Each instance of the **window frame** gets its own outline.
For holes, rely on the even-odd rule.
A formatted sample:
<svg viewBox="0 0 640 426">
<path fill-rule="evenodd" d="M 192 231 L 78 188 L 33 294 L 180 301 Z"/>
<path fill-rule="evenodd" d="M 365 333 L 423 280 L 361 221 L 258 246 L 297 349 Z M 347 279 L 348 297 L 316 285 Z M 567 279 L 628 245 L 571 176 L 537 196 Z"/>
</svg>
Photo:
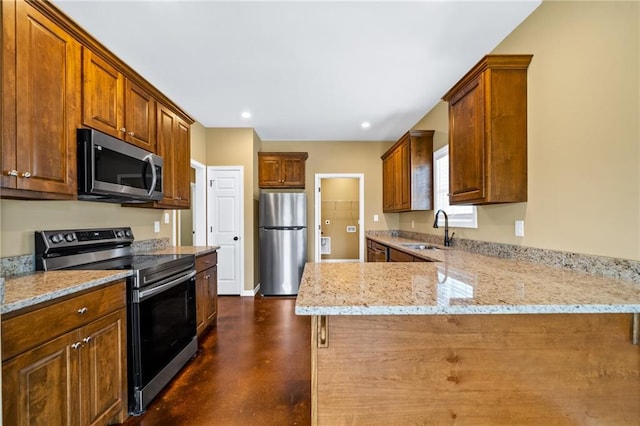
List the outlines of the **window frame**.
<svg viewBox="0 0 640 426">
<path fill-rule="evenodd" d="M 448 165 L 449 157 L 449 145 L 446 145 L 441 148 L 433 152 L 434 178 L 434 214 L 441 209 L 445 211 L 448 217 L 449 227 L 468 228 L 477 228 L 477 206 L 449 206 L 447 194 L 449 186 L 449 169 Z M 446 157 L 447 164 L 446 179 L 442 176 L 440 163 Z M 444 226 L 444 216 L 440 215 L 438 219 L 438 226 Z M 443 181 L 446 186 L 445 196 L 443 196 L 441 188 Z M 447 197 L 446 206 L 441 204 L 442 197 Z M 472 209 L 466 213 L 459 210 L 468 210 L 469 207 Z"/>
</svg>

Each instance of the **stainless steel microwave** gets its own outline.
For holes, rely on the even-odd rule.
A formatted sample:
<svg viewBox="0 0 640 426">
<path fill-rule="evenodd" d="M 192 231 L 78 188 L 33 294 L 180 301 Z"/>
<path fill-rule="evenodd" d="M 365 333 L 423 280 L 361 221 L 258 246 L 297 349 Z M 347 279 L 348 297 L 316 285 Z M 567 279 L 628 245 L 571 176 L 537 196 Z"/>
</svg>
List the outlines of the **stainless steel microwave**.
<svg viewBox="0 0 640 426">
<path fill-rule="evenodd" d="M 78 199 L 87 200 L 120 203 L 140 203 L 159 200 L 163 199 L 163 159 L 155 154 L 93 129 L 77 129 L 77 139 Z"/>
</svg>

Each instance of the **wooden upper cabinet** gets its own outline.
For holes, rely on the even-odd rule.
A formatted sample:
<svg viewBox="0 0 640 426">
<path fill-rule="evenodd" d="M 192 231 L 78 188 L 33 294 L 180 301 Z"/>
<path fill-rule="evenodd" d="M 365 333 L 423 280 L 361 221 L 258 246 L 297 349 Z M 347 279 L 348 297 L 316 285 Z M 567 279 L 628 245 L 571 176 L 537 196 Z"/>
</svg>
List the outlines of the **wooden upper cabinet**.
<svg viewBox="0 0 640 426">
<path fill-rule="evenodd" d="M 527 71 L 532 55 L 487 55 L 458 82 L 443 98 L 449 105 L 449 138 L 450 204 L 485 204 L 527 201 Z"/>
<path fill-rule="evenodd" d="M 149 92 L 130 80 L 126 80 L 125 87 L 125 115 L 124 126 L 126 130 L 125 137 L 125 141 L 152 152 L 156 153 L 156 102 Z"/>
<path fill-rule="evenodd" d="M 305 172 L 305 163 L 309 153 L 303 152 L 258 152 L 259 164 L 259 188 L 304 188 L 306 175 Z"/>
<path fill-rule="evenodd" d="M 412 130 L 408 132 L 381 157 L 383 162 L 383 212 L 401 212 L 433 209 L 433 137 L 434 131 Z"/>
<path fill-rule="evenodd" d="M 82 69 L 83 83 L 83 124 L 117 138 L 124 139 L 125 134 L 124 117 L 125 80 L 120 71 L 87 48 L 83 48 L 83 65 Z"/>
<path fill-rule="evenodd" d="M 149 92 L 131 80 L 125 78 L 121 72 L 87 48 L 83 48 L 83 124 L 135 145 L 152 152 L 156 153 L 155 120 L 156 101 Z"/>
<path fill-rule="evenodd" d="M 164 105 L 157 104 L 157 152 L 164 160 L 163 185 L 164 198 L 153 206 L 165 208 L 189 208 L 190 203 L 190 127 L 188 123 Z"/>
<path fill-rule="evenodd" d="M 3 197 L 24 198 L 54 198 L 67 199 L 74 198 L 77 192 L 76 173 L 76 129 L 80 122 L 80 74 L 81 46 L 75 39 L 43 14 L 25 2 L 2 2 L 3 61 L 2 74 L 2 179 Z"/>
</svg>

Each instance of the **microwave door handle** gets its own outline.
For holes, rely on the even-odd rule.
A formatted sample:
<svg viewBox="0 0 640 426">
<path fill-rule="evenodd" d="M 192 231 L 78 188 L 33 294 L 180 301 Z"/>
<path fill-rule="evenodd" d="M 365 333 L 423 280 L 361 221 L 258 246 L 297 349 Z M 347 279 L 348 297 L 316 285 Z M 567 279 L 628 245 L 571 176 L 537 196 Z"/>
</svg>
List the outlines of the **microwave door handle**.
<svg viewBox="0 0 640 426">
<path fill-rule="evenodd" d="M 151 167 L 152 175 L 152 182 L 149 189 L 148 194 L 150 197 L 153 193 L 157 182 L 157 175 L 154 161 L 153 160 L 153 156 L 154 155 L 150 154 L 145 157 L 145 161 L 149 163 Z"/>
</svg>

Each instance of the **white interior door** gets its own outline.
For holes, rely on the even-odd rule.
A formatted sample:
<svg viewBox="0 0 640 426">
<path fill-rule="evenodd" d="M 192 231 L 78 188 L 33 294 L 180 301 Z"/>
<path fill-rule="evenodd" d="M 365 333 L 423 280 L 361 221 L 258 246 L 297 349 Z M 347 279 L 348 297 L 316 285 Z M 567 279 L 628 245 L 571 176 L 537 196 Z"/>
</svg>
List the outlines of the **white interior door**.
<svg viewBox="0 0 640 426">
<path fill-rule="evenodd" d="M 196 182 L 192 189 L 192 220 L 193 246 L 202 246 L 206 245 L 207 239 L 207 219 L 206 190 L 207 186 L 206 171 L 207 173 L 206 166 L 194 160 L 191 160 L 191 166 L 195 171 Z"/>
<path fill-rule="evenodd" d="M 243 166 L 233 166 L 231 167 L 208 167 L 208 219 L 209 229 L 208 244 L 220 246 L 218 257 L 218 295 L 240 295 L 244 286 L 243 279 L 243 197 Z"/>
</svg>

